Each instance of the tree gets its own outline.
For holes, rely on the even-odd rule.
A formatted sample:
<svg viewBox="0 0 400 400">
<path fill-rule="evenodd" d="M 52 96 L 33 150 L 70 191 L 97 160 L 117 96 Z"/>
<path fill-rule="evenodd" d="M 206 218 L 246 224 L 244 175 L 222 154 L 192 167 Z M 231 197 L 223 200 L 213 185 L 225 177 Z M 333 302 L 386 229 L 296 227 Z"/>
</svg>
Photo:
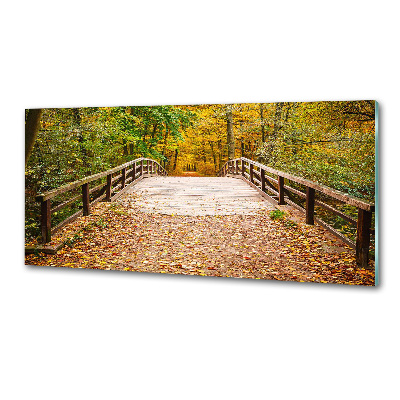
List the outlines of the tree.
<svg viewBox="0 0 400 400">
<path fill-rule="evenodd" d="M 235 139 L 233 131 L 233 122 L 232 109 L 232 105 L 226 105 L 226 110 L 227 130 L 227 139 L 228 155 L 228 159 L 230 160 L 235 158 Z"/>
<path fill-rule="evenodd" d="M 26 114 L 25 131 L 25 167 L 32 153 L 33 148 L 38 134 L 40 124 L 40 120 L 42 113 L 43 109 L 28 109 Z"/>
</svg>

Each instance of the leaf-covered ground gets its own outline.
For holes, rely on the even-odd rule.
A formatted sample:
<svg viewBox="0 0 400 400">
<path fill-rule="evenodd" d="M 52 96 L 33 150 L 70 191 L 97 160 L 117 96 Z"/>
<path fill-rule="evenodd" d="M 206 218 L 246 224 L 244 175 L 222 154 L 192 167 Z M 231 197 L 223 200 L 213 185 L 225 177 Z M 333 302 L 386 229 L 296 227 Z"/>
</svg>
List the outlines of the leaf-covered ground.
<svg viewBox="0 0 400 400">
<path fill-rule="evenodd" d="M 68 244 L 55 255 L 32 254 L 26 256 L 26 264 L 64 267 L 195 275 L 308 282 L 337 283 L 357 285 L 374 285 L 373 261 L 370 270 L 356 268 L 354 251 L 318 226 L 307 226 L 297 219 L 296 211 L 287 211 L 284 217 L 278 220 L 271 219 L 269 213 L 259 212 L 255 215 L 189 216 L 142 213 L 139 208 L 128 207 L 119 203 L 98 203 L 89 217 L 81 217 L 54 237 L 52 245 L 66 240 Z"/>
</svg>

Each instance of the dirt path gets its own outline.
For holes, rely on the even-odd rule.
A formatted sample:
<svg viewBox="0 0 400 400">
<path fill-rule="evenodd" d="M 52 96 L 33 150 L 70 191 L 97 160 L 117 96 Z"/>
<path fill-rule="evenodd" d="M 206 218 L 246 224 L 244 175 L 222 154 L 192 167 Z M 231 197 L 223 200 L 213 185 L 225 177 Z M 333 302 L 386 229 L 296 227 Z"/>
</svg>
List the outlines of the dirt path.
<svg viewBox="0 0 400 400">
<path fill-rule="evenodd" d="M 186 177 L 201 177 L 201 175 L 194 171 L 184 171 L 186 172 L 182 172 L 181 176 Z"/>
<path fill-rule="evenodd" d="M 370 285 L 374 284 L 374 271 L 360 269 L 356 270 L 354 252 L 320 227 L 291 222 L 289 213 L 283 219 L 275 221 L 269 216 L 270 210 L 259 210 L 249 215 L 172 215 L 149 212 L 143 212 L 139 206 L 125 201 L 120 203 L 98 203 L 89 217 L 82 217 L 69 225 L 54 238 L 54 242 L 67 239 L 71 247 L 66 246 L 55 255 L 30 255 L 26 257 L 26 264 L 66 267 L 165 273 L 176 274 L 245 278 Z"/>
</svg>

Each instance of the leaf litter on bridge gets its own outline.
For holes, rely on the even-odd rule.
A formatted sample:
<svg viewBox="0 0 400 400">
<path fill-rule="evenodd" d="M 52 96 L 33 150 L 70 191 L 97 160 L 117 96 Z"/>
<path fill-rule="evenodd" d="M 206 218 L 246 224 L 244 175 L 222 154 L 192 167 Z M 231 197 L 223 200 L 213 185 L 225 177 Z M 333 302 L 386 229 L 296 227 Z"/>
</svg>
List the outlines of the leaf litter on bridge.
<svg viewBox="0 0 400 400">
<path fill-rule="evenodd" d="M 309 282 L 336 283 L 358 285 L 374 285 L 374 270 L 356 268 L 354 251 L 319 226 L 309 226 L 299 222 L 293 222 L 293 212 L 287 213 L 281 220 L 273 220 L 267 212 L 261 210 L 252 215 L 224 215 L 200 216 L 172 215 L 143 212 L 138 207 L 117 203 L 99 203 L 94 207 L 90 216 L 80 218 L 60 231 L 54 238 L 52 244 L 66 241 L 67 245 L 54 255 L 26 255 L 26 264 L 65 267 L 193 275 Z"/>
</svg>

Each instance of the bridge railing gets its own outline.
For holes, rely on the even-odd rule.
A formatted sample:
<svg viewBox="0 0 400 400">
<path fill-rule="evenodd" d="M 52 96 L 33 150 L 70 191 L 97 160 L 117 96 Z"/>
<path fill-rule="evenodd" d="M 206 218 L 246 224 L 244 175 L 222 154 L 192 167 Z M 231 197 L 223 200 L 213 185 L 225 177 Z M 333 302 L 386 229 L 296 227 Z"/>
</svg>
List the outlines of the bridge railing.
<svg viewBox="0 0 400 400">
<path fill-rule="evenodd" d="M 51 236 L 67 224 L 82 215 L 86 216 L 90 214 L 91 206 L 102 200 L 109 201 L 114 201 L 126 191 L 131 186 L 147 176 L 158 175 L 167 175 L 166 171 L 159 163 L 154 160 L 146 158 L 138 158 L 103 172 L 92 175 L 65 185 L 50 191 L 37 195 L 35 200 L 41 203 L 41 236 L 43 244 L 51 241 Z M 82 202 L 81 209 L 60 222 L 56 226 L 52 228 L 52 215 L 65 207 L 70 206 L 78 202 Z M 60 201 L 56 201 L 56 197 L 62 195 L 63 199 L 66 192 L 73 193 L 72 198 Z M 52 207 L 51 202 L 53 199 L 57 204 Z M 88 185 L 101 182 L 90 188 Z M 80 188 L 80 193 L 76 194 Z"/>
<path fill-rule="evenodd" d="M 306 224 L 312 225 L 316 222 L 325 228 L 352 248 L 356 250 L 356 259 L 357 265 L 366 268 L 368 265 L 370 241 L 371 235 L 375 235 L 375 230 L 371 229 L 372 215 L 375 211 L 375 205 L 323 185 L 269 167 L 254 161 L 243 157 L 227 161 L 220 171 L 218 176 L 228 176 L 240 178 L 259 191 L 268 200 L 274 204 L 279 205 L 289 204 L 305 213 Z M 338 216 L 357 228 L 356 240 L 355 242 L 319 218 L 315 217 L 315 206 L 318 206 Z M 328 204 L 316 198 L 316 191 L 327 197 L 348 205 L 355 206 L 358 210 L 358 216 L 357 220 Z M 306 201 L 304 208 L 295 202 L 295 195 Z M 285 179 L 293 184 L 291 186 L 285 184 Z M 297 185 L 300 189 L 293 188 Z"/>
</svg>

